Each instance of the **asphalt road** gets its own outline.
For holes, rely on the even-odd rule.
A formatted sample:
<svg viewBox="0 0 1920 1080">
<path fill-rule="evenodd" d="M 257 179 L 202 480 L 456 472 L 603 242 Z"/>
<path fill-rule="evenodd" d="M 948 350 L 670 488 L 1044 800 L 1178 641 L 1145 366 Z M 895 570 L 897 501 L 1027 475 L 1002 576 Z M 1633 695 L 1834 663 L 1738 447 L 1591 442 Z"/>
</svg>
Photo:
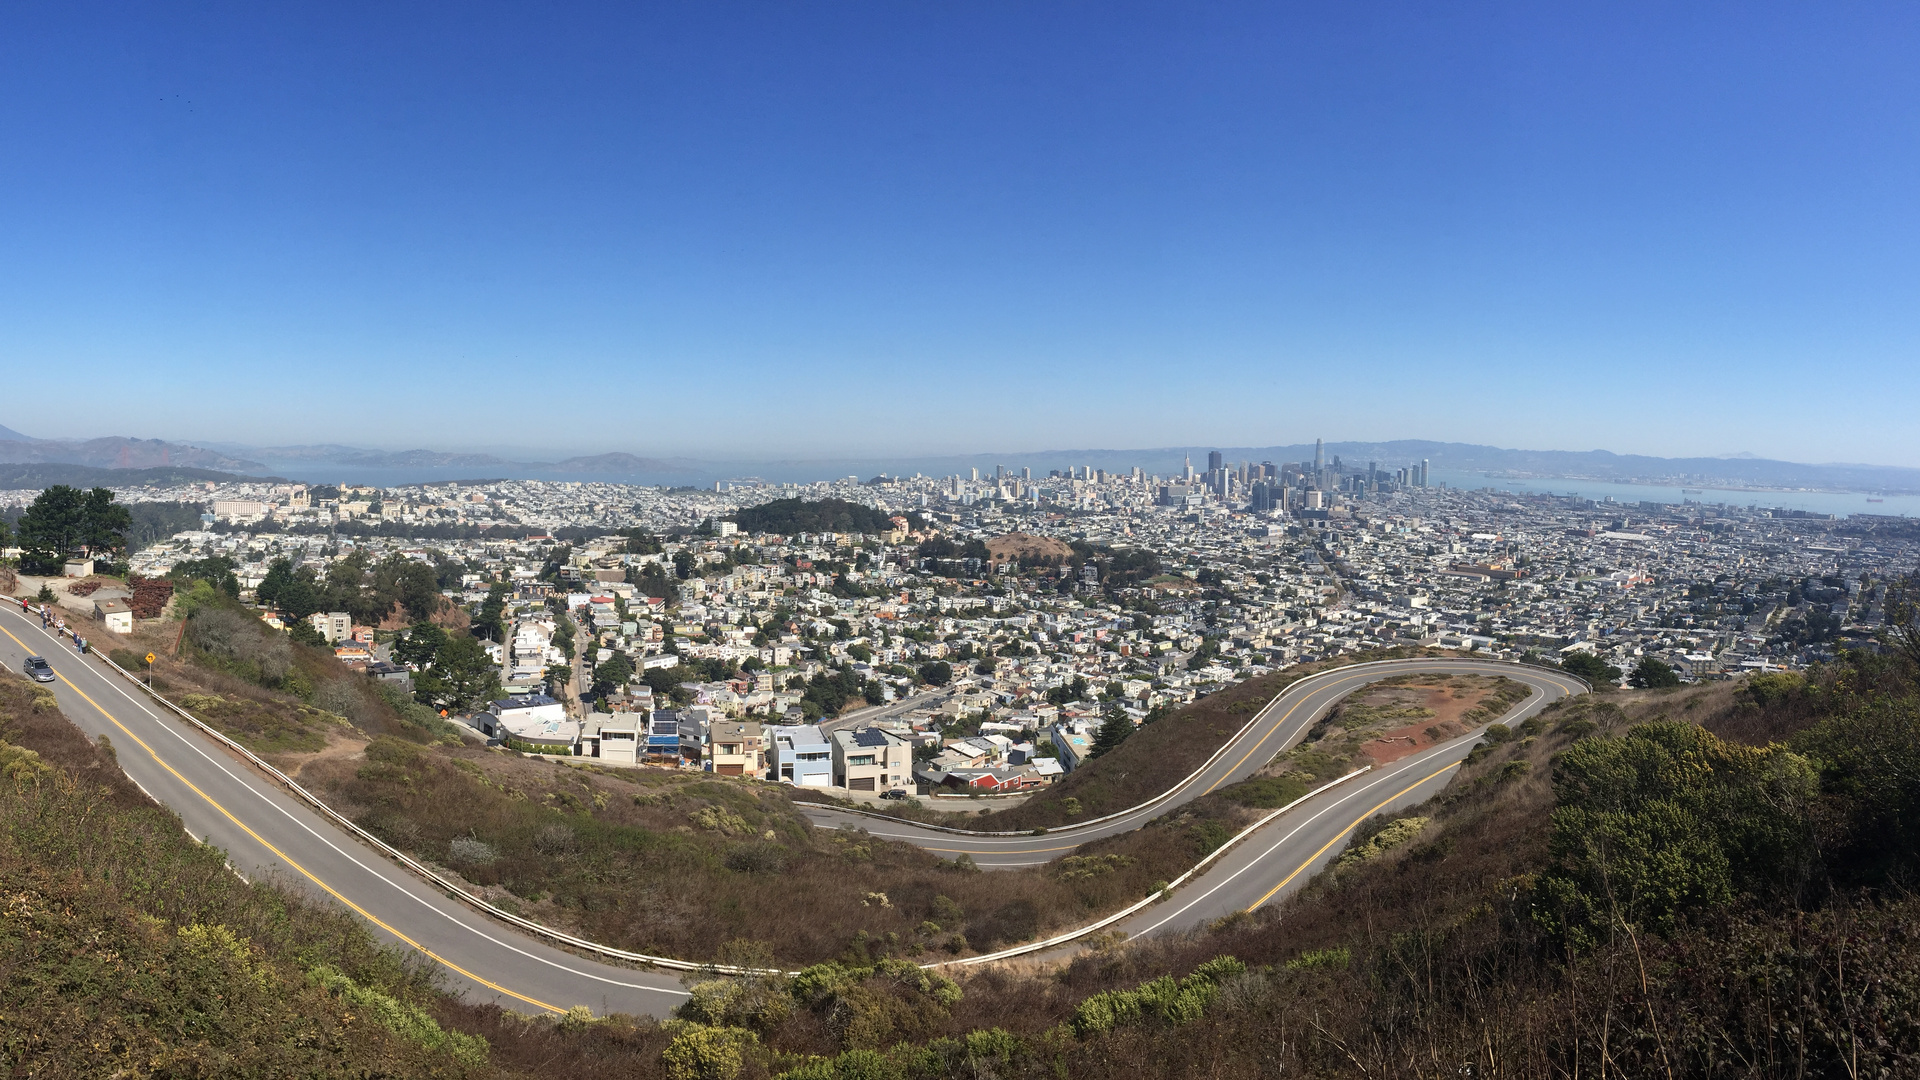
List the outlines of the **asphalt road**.
<svg viewBox="0 0 1920 1080">
<path fill-rule="evenodd" d="M 631 969 L 582 958 L 494 922 L 375 852 L 194 728 L 164 712 L 96 659 L 78 657 L 71 645 L 9 605 L 0 606 L 0 661 L 16 672 L 29 652 L 47 657 L 59 677 L 50 687 L 65 714 L 92 737 L 109 737 L 124 771 L 151 796 L 174 811 L 191 836 L 225 850 L 231 866 L 250 879 L 270 879 L 349 908 L 368 920 L 383 940 L 418 950 L 443 966 L 451 990 L 520 1011 L 560 1011 L 582 1004 L 596 1012 L 662 1016 L 686 996 L 676 974 Z M 1151 906 L 1118 926 L 1132 935 L 1191 928 L 1233 911 L 1257 908 L 1303 883 L 1368 815 L 1419 802 L 1440 789 L 1474 740 L 1469 736 L 1363 775 L 1307 801 L 1236 846 L 1166 902 Z M 1209 767 L 1169 798 L 1096 824 L 1035 836 L 1001 837 L 964 836 L 827 810 L 808 810 L 819 824 L 863 828 L 947 854 L 970 853 L 982 866 L 1009 867 L 1048 861 L 1089 840 L 1135 828 L 1181 803 L 1248 775 L 1299 738 L 1328 706 L 1364 683 L 1395 674 L 1434 670 L 1498 673 L 1527 683 L 1539 691 L 1504 718 L 1512 723 L 1583 687 L 1551 671 L 1481 661 L 1447 660 L 1339 669 L 1297 683 L 1262 712 Z"/>
<path fill-rule="evenodd" d="M 492 1001 L 522 1012 L 560 1011 L 582 1004 L 596 1012 L 662 1016 L 687 996 L 675 974 L 630 969 L 580 958 L 492 921 L 375 852 L 198 731 L 161 710 L 96 659 L 80 657 L 67 642 L 8 604 L 0 606 L 0 661 L 17 674 L 29 652 L 46 657 L 59 677 L 50 687 L 66 716 L 92 737 L 108 736 L 124 771 L 152 797 L 178 814 L 189 835 L 223 849 L 235 870 L 252 879 L 273 879 L 317 897 L 342 904 L 366 918 L 382 939 L 421 951 L 444 966 L 448 987 L 475 1001 Z M 103 630 L 90 637 L 97 645 L 110 636 Z"/>
<path fill-rule="evenodd" d="M 869 725 L 880 720 L 896 718 L 919 708 L 943 701 L 952 695 L 950 691 L 928 691 L 910 695 L 893 703 L 859 709 L 829 720 L 823 720 L 818 725 L 822 732 L 829 735 L 836 730 L 848 730 Z"/>
<path fill-rule="evenodd" d="M 1294 745 L 1333 704 L 1367 683 L 1404 673 L 1439 672 L 1502 675 L 1532 687 L 1536 692 L 1501 719 L 1512 725 L 1563 697 L 1586 690 L 1577 680 L 1550 670 L 1486 660 L 1445 659 L 1396 661 L 1333 669 L 1296 682 L 1262 710 L 1206 768 L 1179 786 L 1171 797 L 1097 822 L 1051 830 L 1041 835 L 994 836 L 955 834 L 895 819 L 881 819 L 818 806 L 802 806 L 803 812 L 817 825 L 847 829 L 864 829 L 875 836 L 908 842 L 950 858 L 965 852 L 983 869 L 1007 869 L 1046 863 L 1092 840 L 1130 831 L 1188 801 L 1253 775 L 1278 753 Z M 1402 774 L 1402 761 L 1368 775 L 1362 788 L 1372 791 L 1380 776 Z M 1454 752 L 1456 759 L 1465 755 L 1475 739 L 1465 736 L 1432 753 Z"/>
</svg>

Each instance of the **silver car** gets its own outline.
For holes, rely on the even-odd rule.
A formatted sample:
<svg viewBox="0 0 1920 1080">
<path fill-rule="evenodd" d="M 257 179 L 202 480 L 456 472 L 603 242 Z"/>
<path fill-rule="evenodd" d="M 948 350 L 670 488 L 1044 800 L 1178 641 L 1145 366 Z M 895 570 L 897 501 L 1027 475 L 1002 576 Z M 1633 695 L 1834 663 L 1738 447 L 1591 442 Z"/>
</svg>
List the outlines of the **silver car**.
<svg viewBox="0 0 1920 1080">
<path fill-rule="evenodd" d="M 51 667 L 43 657 L 37 656 L 28 656 L 23 663 L 22 672 L 37 682 L 52 682 L 57 678 Z"/>
</svg>

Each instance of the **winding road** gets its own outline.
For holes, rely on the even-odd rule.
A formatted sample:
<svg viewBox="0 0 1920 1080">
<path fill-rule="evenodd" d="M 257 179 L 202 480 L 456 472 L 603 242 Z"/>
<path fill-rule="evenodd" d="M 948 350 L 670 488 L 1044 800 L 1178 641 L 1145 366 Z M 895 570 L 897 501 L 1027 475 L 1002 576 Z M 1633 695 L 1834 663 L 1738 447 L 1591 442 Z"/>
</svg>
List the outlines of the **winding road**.
<svg viewBox="0 0 1920 1080">
<path fill-rule="evenodd" d="M 1199 770 L 1160 798 L 1110 817 L 1039 834 L 994 835 L 933 828 L 884 816 L 802 804 L 802 811 L 819 826 L 866 830 L 875 836 L 912 843 L 951 858 L 965 852 L 983 869 L 1008 869 L 1050 862 L 1087 842 L 1136 829 L 1186 802 L 1253 775 L 1277 754 L 1295 745 L 1335 703 L 1370 682 L 1397 675 L 1423 673 L 1501 675 L 1531 687 L 1534 693 L 1494 721 L 1515 725 L 1564 697 L 1587 692 L 1580 680 L 1555 670 L 1469 658 L 1380 662 L 1333 669 L 1296 682 L 1260 712 Z M 1316 793 L 1237 844 L 1170 898 L 1112 926 L 1130 936 L 1189 929 L 1240 911 L 1252 911 L 1303 885 L 1319 867 L 1339 855 L 1350 832 L 1369 817 L 1419 804 L 1441 790 L 1475 743 L 1482 726 L 1470 734 L 1366 772 Z"/>
<path fill-rule="evenodd" d="M 420 951 L 445 967 L 450 990 L 521 1011 L 556 1012 L 584 1004 L 595 1012 L 662 1016 L 687 996 L 676 973 L 622 966 L 584 957 L 482 914 L 350 833 L 213 739 L 171 714 L 96 658 L 78 656 L 71 645 L 11 604 L 0 605 L 0 661 L 16 673 L 29 653 L 47 657 L 58 677 L 50 687 L 65 714 L 90 736 L 110 738 L 123 771 L 155 800 L 175 811 L 191 836 L 224 849 L 234 870 L 251 879 L 271 879 L 342 905 L 364 917 L 383 940 Z M 983 867 L 1007 868 L 1046 862 L 1091 839 L 1129 830 L 1195 797 L 1250 774 L 1301 736 L 1328 706 L 1367 681 L 1412 671 L 1439 670 L 1505 674 L 1538 691 L 1505 718 L 1512 723 L 1583 687 L 1559 673 L 1484 661 L 1411 661 L 1337 669 L 1300 681 L 1259 713 L 1209 764 L 1168 796 L 1102 821 L 1035 836 L 999 837 L 961 834 L 823 808 L 805 809 L 818 825 L 861 828 L 949 855 L 967 851 Z M 1118 925 L 1131 935 L 1189 928 L 1235 910 L 1255 908 L 1305 881 L 1367 814 L 1419 801 L 1440 787 L 1474 740 L 1470 736 L 1360 776 L 1303 802 L 1222 855 L 1190 884 Z"/>
</svg>

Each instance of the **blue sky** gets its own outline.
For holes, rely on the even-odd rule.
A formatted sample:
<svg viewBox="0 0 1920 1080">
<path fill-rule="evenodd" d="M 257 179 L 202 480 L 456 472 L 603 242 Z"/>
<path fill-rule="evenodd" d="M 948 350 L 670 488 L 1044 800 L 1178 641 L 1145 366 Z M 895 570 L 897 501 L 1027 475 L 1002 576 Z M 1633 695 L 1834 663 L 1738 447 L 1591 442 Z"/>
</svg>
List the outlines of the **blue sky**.
<svg viewBox="0 0 1920 1080">
<path fill-rule="evenodd" d="M 70 4 L 0 12 L 0 366 L 10 370 L 0 423 L 41 436 L 127 434 L 187 440 L 796 456 L 1416 438 L 1677 455 L 1748 451 L 1798 460 L 1920 464 L 1920 64 L 1920 7 L 1890 4 L 732 4 Z"/>
</svg>

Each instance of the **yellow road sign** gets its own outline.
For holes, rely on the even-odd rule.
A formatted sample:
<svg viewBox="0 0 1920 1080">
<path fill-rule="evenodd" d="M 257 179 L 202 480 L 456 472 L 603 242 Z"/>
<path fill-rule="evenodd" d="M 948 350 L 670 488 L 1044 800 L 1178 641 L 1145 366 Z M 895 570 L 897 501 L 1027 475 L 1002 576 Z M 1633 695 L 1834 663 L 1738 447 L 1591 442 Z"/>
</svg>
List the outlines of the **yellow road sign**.
<svg viewBox="0 0 1920 1080">
<path fill-rule="evenodd" d="M 156 655 L 150 651 L 145 657 L 145 661 L 147 665 L 151 666 L 156 659 Z"/>
</svg>

